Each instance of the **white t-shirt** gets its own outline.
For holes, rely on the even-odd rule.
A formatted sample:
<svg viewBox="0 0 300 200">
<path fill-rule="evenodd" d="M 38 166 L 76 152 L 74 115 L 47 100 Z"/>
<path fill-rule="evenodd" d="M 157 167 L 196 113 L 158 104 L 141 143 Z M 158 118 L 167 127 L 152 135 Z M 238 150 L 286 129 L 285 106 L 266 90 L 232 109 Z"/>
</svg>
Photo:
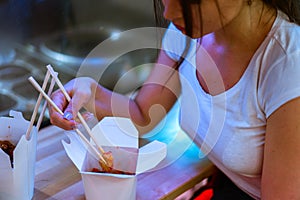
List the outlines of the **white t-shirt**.
<svg viewBox="0 0 300 200">
<path fill-rule="evenodd" d="M 253 57 L 244 73 L 238 82 L 231 88 L 225 92 L 214 96 L 210 95 L 203 90 L 198 81 L 196 75 L 195 60 L 196 40 L 192 40 L 192 45 L 186 58 L 179 69 L 182 88 L 182 92 L 180 100 L 180 123 L 181 127 L 195 142 L 201 149 L 204 154 L 240 188 L 251 196 L 256 199 L 260 199 L 262 165 L 266 125 L 266 120 L 275 110 L 288 101 L 292 99 L 300 96 L 300 27 L 294 24 L 288 22 L 286 17 L 283 13 L 279 12 L 270 32 Z M 185 42 L 185 36 L 178 31 L 172 23 L 164 37 L 163 44 L 163 48 L 169 51 L 168 55 L 175 60 L 178 60 L 183 51 Z M 204 49 L 200 48 L 197 50 L 202 52 L 197 58 L 201 63 L 214 67 L 214 63 Z"/>
</svg>

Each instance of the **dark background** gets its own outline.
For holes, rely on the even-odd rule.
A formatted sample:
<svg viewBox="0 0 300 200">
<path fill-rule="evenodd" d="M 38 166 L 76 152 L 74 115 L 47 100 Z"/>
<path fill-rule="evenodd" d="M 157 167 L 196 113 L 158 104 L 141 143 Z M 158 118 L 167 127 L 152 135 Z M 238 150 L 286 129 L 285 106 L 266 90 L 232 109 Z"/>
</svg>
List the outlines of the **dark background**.
<svg viewBox="0 0 300 200">
<path fill-rule="evenodd" d="M 135 28 L 145 26 L 155 26 L 152 4 L 152 0 L 67 0 L 0 0 L 0 28 L 2 36 L 12 37 L 16 40 L 21 41 L 49 34 L 57 31 L 84 24 L 108 24 L 112 26 L 117 26 L 126 29 Z"/>
</svg>

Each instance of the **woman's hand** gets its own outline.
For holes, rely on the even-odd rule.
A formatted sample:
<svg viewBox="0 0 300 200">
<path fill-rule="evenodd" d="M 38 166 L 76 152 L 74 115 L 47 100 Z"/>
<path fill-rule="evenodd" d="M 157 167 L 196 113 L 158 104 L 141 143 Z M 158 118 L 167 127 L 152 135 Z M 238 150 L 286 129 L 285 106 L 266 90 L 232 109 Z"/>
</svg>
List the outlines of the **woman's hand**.
<svg viewBox="0 0 300 200">
<path fill-rule="evenodd" d="M 61 90 L 55 91 L 51 96 L 52 99 L 57 106 L 64 112 L 64 116 L 57 112 L 51 105 L 49 106 L 50 120 L 52 124 L 62 128 L 66 130 L 72 130 L 76 125 L 76 120 L 77 114 L 82 107 L 84 107 L 88 110 L 94 108 L 92 106 L 96 88 L 98 84 L 95 80 L 87 77 L 80 77 L 71 80 L 66 85 L 65 83 L 64 87 L 71 98 L 71 102 L 68 102 Z"/>
<path fill-rule="evenodd" d="M 135 124 L 141 134 L 146 133 L 156 126 L 165 115 L 172 107 L 176 101 L 181 91 L 178 72 L 172 68 L 177 62 L 168 57 L 166 53 L 162 51 L 159 56 L 157 64 L 154 66 L 150 75 L 134 98 L 129 97 L 115 92 L 103 87 L 91 78 L 85 77 L 76 78 L 67 83 L 64 87 L 71 98 L 71 102 L 68 102 L 60 90 L 55 91 L 51 97 L 54 102 L 64 113 L 64 117 L 52 108 L 54 107 L 49 106 L 50 118 L 52 124 L 67 130 L 70 130 L 76 127 L 76 119 L 78 111 L 83 107 L 89 112 L 91 113 L 99 120 L 109 116 L 122 117 L 130 118 Z"/>
</svg>

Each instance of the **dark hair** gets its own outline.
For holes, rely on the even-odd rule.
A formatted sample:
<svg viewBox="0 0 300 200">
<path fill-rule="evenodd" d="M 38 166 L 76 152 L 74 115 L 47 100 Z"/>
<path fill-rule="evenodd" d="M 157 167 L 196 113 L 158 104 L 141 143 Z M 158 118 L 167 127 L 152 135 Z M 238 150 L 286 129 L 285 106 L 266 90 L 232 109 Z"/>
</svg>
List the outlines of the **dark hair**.
<svg viewBox="0 0 300 200">
<path fill-rule="evenodd" d="M 195 4 L 200 4 L 200 0 L 180 0 L 181 5 L 183 9 L 184 20 L 185 26 L 186 35 L 190 36 L 191 34 L 192 36 L 192 18 L 190 10 L 191 10 L 191 5 L 197 3 Z M 155 18 L 157 27 L 161 27 L 166 28 L 170 22 L 163 17 L 164 5 L 163 7 L 162 0 L 153 0 Z M 186 40 L 186 44 L 184 52 L 182 53 L 181 58 L 177 62 L 174 67 L 175 70 L 179 70 L 178 69 L 184 60 L 184 58 L 188 52 L 190 45 L 191 38 L 185 36 Z M 200 19 L 201 21 L 201 10 L 199 5 L 199 9 L 198 11 Z M 202 26 L 201 24 L 200 30 L 202 33 Z"/>
<path fill-rule="evenodd" d="M 298 0 L 284 0 L 286 1 L 278 0 L 263 0 L 264 2 L 272 7 L 273 7 L 283 12 L 288 16 L 290 21 L 299 25 L 300 25 L 300 1 Z"/>
<path fill-rule="evenodd" d="M 300 25 L 300 1 L 298 0 L 263 0 L 266 4 L 272 7 L 281 11 L 287 15 L 290 21 L 299 25 Z M 190 8 L 192 4 L 200 4 L 202 0 L 180 0 L 183 12 L 185 24 L 186 32 L 189 36 L 192 32 L 192 23 L 191 8 Z M 163 6 L 161 0 L 153 0 L 154 6 L 155 15 L 157 26 L 162 27 L 166 27 L 168 23 L 168 21 L 163 19 Z M 201 19 L 201 10 L 199 5 L 199 9 L 198 11 L 200 19 Z M 218 3 L 217 0 L 215 0 L 217 4 L 218 7 Z"/>
<path fill-rule="evenodd" d="M 262 0 L 265 3 L 271 7 L 279 10 L 286 14 L 291 22 L 295 23 L 299 25 L 300 25 L 300 0 Z M 183 11 L 185 26 L 186 35 L 191 36 L 193 31 L 191 11 L 191 5 L 195 4 L 199 4 L 198 15 L 199 13 L 200 22 L 202 17 L 201 12 L 200 6 L 201 0 L 180 0 L 181 6 Z M 164 9 L 161 0 L 153 0 L 153 2 L 155 14 L 156 23 L 158 27 L 166 27 L 169 23 L 168 21 L 163 18 L 163 11 Z M 177 70 L 178 68 L 183 61 L 183 58 L 178 61 L 176 68 Z M 189 45 L 185 48 L 184 54 L 186 54 L 188 50 L 189 46 Z M 216 4 L 220 12 L 220 8 L 218 4 L 218 0 L 215 0 Z M 200 24 L 200 30 L 202 33 L 203 27 L 202 29 L 202 24 Z M 186 44 L 188 44 L 189 44 L 188 40 Z M 184 57 L 184 55 L 181 56 Z"/>
</svg>

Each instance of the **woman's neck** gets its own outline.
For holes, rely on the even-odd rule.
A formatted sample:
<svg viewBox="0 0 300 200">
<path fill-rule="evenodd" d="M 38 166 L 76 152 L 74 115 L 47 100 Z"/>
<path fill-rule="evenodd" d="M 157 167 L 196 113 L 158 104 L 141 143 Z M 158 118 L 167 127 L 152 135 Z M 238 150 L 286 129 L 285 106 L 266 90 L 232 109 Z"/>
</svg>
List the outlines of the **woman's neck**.
<svg viewBox="0 0 300 200">
<path fill-rule="evenodd" d="M 237 48 L 240 50 L 244 50 L 255 51 L 260 45 L 268 34 L 271 29 L 276 17 L 276 10 L 269 7 L 261 1 L 253 1 L 252 5 L 246 7 L 229 23 L 224 27 L 218 31 L 208 35 L 210 39 L 213 39 L 214 44 L 221 47 L 226 48 L 227 51 L 233 50 Z"/>
</svg>

